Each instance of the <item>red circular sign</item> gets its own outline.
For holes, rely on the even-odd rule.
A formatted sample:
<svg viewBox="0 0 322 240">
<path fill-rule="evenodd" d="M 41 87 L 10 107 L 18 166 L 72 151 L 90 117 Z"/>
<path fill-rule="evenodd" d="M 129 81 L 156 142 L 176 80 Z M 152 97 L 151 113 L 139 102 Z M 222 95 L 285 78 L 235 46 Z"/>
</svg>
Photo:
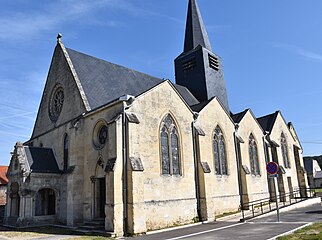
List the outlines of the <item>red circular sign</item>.
<svg viewBox="0 0 322 240">
<path fill-rule="evenodd" d="M 268 173 L 271 174 L 276 174 L 278 172 L 278 168 L 279 168 L 278 164 L 274 162 L 269 162 L 266 167 Z"/>
</svg>

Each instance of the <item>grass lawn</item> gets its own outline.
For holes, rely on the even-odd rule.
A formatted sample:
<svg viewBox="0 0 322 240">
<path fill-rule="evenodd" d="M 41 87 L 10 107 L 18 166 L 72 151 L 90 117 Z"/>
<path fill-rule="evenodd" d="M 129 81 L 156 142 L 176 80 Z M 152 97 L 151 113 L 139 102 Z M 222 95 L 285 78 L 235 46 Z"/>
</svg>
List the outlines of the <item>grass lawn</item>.
<svg viewBox="0 0 322 240">
<path fill-rule="evenodd" d="M 29 239 L 44 237 L 49 237 L 57 235 L 66 235 L 71 236 L 69 235 L 75 236 L 67 239 L 84 240 L 96 240 L 111 239 L 113 238 L 108 238 L 95 233 L 82 233 L 74 231 L 71 229 L 55 227 L 34 227 L 32 228 L 26 228 L 17 230 L 17 229 L 11 230 L 13 229 L 7 229 L 5 230 L 1 229 L 0 232 L 0 239 L 4 239 L 2 237 L 12 240 L 16 240 Z"/>
<path fill-rule="evenodd" d="M 108 238 L 99 236 L 94 237 L 96 236 L 82 236 L 80 237 L 70 238 L 67 240 L 103 240 L 110 239 L 112 238 Z"/>
<path fill-rule="evenodd" d="M 292 234 L 285 236 L 277 238 L 279 240 L 321 240 L 322 238 L 322 223 L 316 223 L 314 224 L 299 230 Z"/>
</svg>

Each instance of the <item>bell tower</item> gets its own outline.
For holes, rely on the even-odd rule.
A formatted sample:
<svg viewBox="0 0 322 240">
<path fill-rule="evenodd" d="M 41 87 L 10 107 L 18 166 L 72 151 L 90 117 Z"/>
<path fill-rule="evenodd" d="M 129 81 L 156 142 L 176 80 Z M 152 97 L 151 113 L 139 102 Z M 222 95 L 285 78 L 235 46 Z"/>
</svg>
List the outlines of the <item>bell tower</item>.
<svg viewBox="0 0 322 240">
<path fill-rule="evenodd" d="M 211 46 L 206 29 L 197 4 L 197 0 L 189 0 L 188 11 L 186 25 L 184 46 L 184 50 L 175 60 L 175 67 L 176 83 L 183 86 L 187 87 L 200 102 L 208 100 L 216 95 L 229 113 L 229 108 L 225 82 L 223 72 L 221 58 L 213 52 Z"/>
</svg>

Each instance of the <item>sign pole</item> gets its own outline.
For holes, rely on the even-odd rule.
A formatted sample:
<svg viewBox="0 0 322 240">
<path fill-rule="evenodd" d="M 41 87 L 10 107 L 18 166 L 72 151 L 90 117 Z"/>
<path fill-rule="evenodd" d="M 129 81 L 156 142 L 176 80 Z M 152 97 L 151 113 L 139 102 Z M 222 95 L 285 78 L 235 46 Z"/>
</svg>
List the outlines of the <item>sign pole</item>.
<svg viewBox="0 0 322 240">
<path fill-rule="evenodd" d="M 278 185 L 277 176 L 279 167 L 277 163 L 273 162 L 269 162 L 266 167 L 268 173 L 270 177 L 274 179 L 274 190 L 276 206 L 277 216 L 277 222 L 280 222 L 280 215 L 278 201 L 276 186 Z"/>
<path fill-rule="evenodd" d="M 277 181 L 277 177 L 275 175 L 274 178 L 274 184 L 275 200 L 276 204 L 277 218 L 277 222 L 280 222 L 280 216 L 279 207 L 277 194 L 276 187 L 278 183 Z"/>
</svg>

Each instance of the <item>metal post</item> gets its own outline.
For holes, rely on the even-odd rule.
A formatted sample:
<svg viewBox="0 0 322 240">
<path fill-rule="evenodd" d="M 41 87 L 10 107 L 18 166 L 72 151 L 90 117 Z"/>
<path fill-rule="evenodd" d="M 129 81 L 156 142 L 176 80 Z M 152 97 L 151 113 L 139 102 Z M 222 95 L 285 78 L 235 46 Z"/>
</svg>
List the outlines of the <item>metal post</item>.
<svg viewBox="0 0 322 240">
<path fill-rule="evenodd" d="M 275 200 L 276 204 L 277 218 L 277 222 L 280 222 L 280 215 L 278 201 L 277 193 L 276 188 L 277 183 L 278 185 L 277 180 L 277 176 L 274 176 L 274 186 Z"/>
</svg>

